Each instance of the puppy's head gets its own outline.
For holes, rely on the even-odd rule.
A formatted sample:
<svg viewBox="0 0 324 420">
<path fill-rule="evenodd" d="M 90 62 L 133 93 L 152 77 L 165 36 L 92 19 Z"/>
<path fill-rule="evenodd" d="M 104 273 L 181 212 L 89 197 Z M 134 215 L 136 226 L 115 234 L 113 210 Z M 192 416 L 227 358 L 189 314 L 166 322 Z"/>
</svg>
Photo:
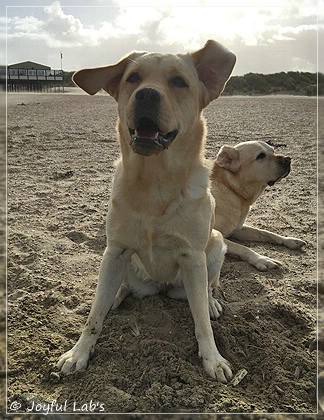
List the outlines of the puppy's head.
<svg viewBox="0 0 324 420">
<path fill-rule="evenodd" d="M 215 164 L 229 171 L 244 183 L 254 184 L 257 189 L 260 186 L 273 185 L 289 174 L 291 167 L 291 158 L 287 156 L 276 155 L 273 148 L 265 142 L 259 141 L 249 141 L 238 144 L 234 147 L 228 146 L 222 146 L 215 161 Z"/>
<path fill-rule="evenodd" d="M 97 93 L 101 88 L 105 90 L 118 101 L 119 119 L 119 128 L 121 140 L 129 144 L 135 153 L 146 156 L 160 153 L 171 145 L 173 141 L 188 137 L 200 121 L 200 112 L 209 102 L 217 98 L 222 92 L 235 64 L 235 55 L 214 41 L 208 41 L 202 49 L 190 54 L 180 55 L 163 54 L 142 52 L 134 52 L 114 65 L 91 69 L 84 69 L 77 72 L 73 75 L 73 81 L 88 93 L 93 94 Z"/>
</svg>

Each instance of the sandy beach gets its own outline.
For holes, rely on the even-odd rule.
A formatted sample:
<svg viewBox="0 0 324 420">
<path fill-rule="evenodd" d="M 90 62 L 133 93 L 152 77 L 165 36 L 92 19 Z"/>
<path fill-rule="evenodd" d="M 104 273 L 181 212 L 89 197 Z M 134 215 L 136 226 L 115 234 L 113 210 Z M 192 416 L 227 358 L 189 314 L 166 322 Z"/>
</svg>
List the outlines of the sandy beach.
<svg viewBox="0 0 324 420">
<path fill-rule="evenodd" d="M 58 405 L 50 412 L 76 412 L 83 407 L 88 412 L 126 413 L 313 413 L 317 411 L 316 394 L 317 354 L 316 350 L 317 310 L 317 131 L 316 98 L 285 96 L 253 97 L 223 97 L 209 105 L 205 111 L 208 127 L 206 154 L 209 159 L 215 157 L 221 145 L 250 140 L 268 141 L 278 153 L 292 157 L 292 174 L 266 191 L 253 207 L 248 220 L 249 224 L 306 240 L 307 246 L 297 252 L 280 246 L 252 243 L 251 248 L 284 263 L 281 269 L 259 272 L 245 262 L 226 257 L 221 276 L 223 316 L 212 323 L 215 339 L 222 354 L 233 364 L 234 373 L 244 368 L 248 373 L 237 386 L 228 386 L 209 380 L 198 357 L 193 322 L 188 304 L 159 295 L 139 300 L 129 296 L 116 311 L 109 313 L 88 369 L 78 374 L 62 377 L 55 368 L 57 359 L 76 342 L 85 322 L 94 296 L 99 266 L 105 246 L 105 219 L 114 171 L 114 161 L 120 156 L 115 127 L 117 114 L 116 103 L 108 95 L 48 94 L 8 94 L 8 370 L 8 412 L 27 412 L 39 404 L 44 407 L 56 400 Z M 324 292 L 324 280 L 321 276 L 320 293 Z M 324 364 L 321 351 L 319 360 L 321 368 Z M 320 308 L 324 304 L 324 298 L 320 295 Z M 323 225 L 318 232 L 323 236 Z"/>
<path fill-rule="evenodd" d="M 6 106 L 5 93 L 0 90 L 0 370 L 2 373 L 0 379 L 0 384 L 3 390 L 6 386 L 6 377 L 5 373 L 6 369 L 6 191 L 6 113 Z M 5 392 L 0 394 L 0 413 L 5 411 Z"/>
</svg>

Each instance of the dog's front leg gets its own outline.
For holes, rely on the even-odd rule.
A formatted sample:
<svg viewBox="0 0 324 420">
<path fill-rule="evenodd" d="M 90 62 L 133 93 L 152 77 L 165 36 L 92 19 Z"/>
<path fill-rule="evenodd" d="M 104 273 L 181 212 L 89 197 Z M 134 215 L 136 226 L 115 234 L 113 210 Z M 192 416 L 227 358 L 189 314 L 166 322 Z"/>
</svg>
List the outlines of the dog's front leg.
<svg viewBox="0 0 324 420">
<path fill-rule="evenodd" d="M 228 361 L 222 357 L 217 348 L 214 338 L 209 316 L 208 287 L 208 280 L 206 256 L 204 252 L 192 251 L 188 252 L 183 252 L 179 258 L 179 263 L 184 286 L 195 324 L 195 332 L 198 343 L 199 351 L 199 355 L 202 359 L 204 368 L 209 375 L 220 382 L 226 383 L 232 376 L 232 372 Z"/>
<path fill-rule="evenodd" d="M 117 291 L 121 285 L 122 281 L 126 278 L 127 267 L 130 263 L 132 251 L 127 250 L 116 247 L 114 248 L 107 248 L 103 256 L 99 273 L 99 279 L 94 300 L 86 323 L 83 331 L 79 339 L 72 349 L 62 355 L 56 366 L 65 374 L 80 370 L 86 368 L 90 354 L 93 350 L 102 329 L 103 322 L 114 301 Z"/>
<path fill-rule="evenodd" d="M 252 226 L 244 225 L 232 234 L 232 238 L 243 241 L 257 241 L 266 242 L 281 245 L 291 249 L 299 249 L 307 243 L 300 239 L 292 237 L 286 237 L 266 230 L 250 227 Z"/>
</svg>

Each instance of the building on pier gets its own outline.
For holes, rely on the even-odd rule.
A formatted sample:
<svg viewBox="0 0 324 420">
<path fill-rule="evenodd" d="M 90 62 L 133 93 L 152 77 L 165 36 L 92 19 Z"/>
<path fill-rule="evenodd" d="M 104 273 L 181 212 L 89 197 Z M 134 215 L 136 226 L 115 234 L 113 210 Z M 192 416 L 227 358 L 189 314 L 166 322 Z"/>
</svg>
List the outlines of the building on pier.
<svg viewBox="0 0 324 420">
<path fill-rule="evenodd" d="M 63 70 L 53 70 L 48 66 L 29 61 L 14 64 L 7 66 L 7 75 L 3 75 L 4 65 L 0 70 L 0 83 L 4 82 L 7 76 L 7 88 L 8 92 L 17 92 L 21 91 L 34 92 L 64 91 L 64 75 Z"/>
</svg>

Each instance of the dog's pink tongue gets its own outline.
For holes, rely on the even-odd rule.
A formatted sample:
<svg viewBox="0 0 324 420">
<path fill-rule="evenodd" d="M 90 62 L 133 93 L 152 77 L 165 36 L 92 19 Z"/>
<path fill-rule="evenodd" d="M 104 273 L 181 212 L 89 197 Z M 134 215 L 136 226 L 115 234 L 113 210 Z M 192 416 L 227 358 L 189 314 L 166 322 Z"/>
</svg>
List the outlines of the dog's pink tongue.
<svg viewBox="0 0 324 420">
<path fill-rule="evenodd" d="M 136 129 L 136 136 L 143 139 L 153 140 L 157 138 L 158 136 L 158 132 L 151 130 L 138 129 L 137 131 Z"/>
</svg>

